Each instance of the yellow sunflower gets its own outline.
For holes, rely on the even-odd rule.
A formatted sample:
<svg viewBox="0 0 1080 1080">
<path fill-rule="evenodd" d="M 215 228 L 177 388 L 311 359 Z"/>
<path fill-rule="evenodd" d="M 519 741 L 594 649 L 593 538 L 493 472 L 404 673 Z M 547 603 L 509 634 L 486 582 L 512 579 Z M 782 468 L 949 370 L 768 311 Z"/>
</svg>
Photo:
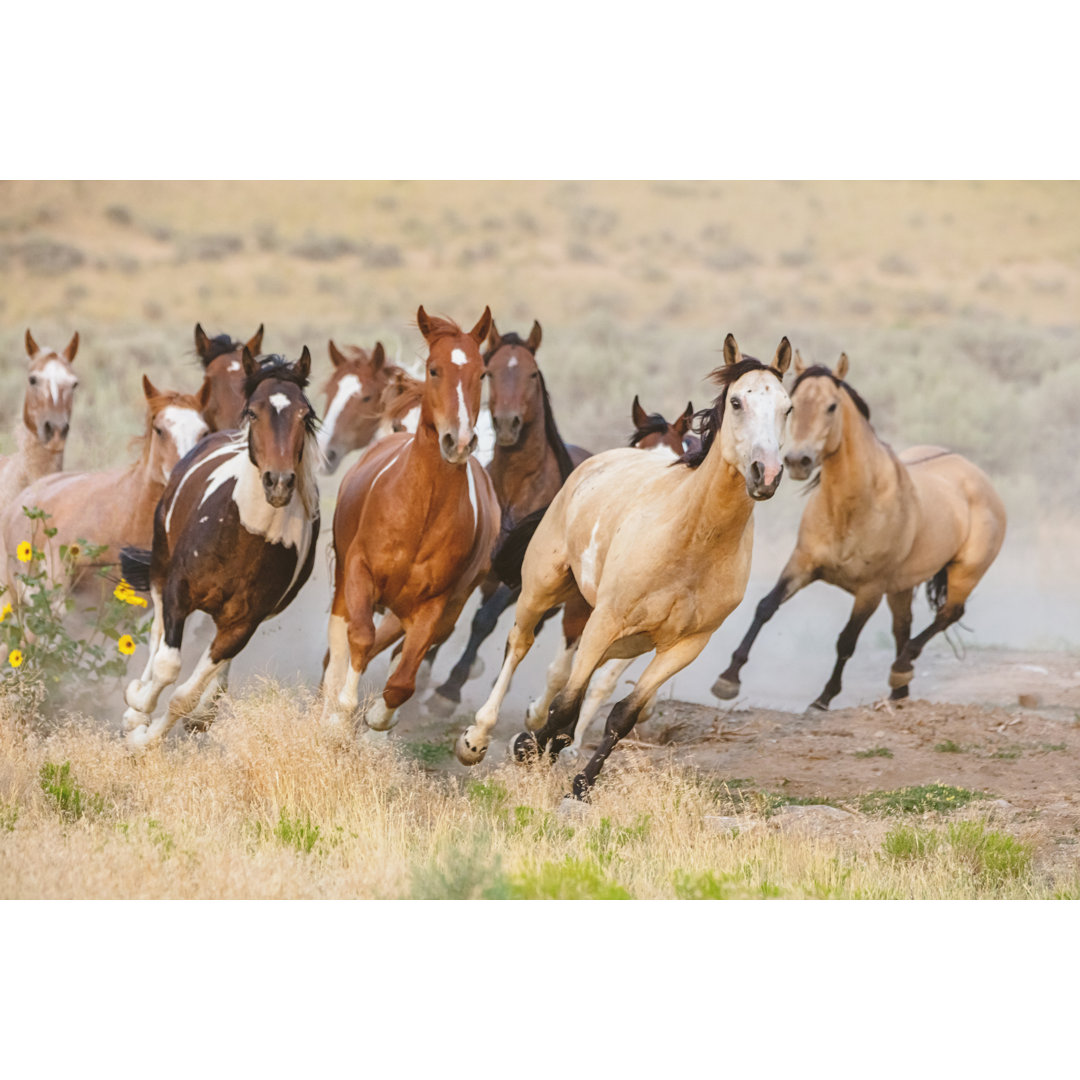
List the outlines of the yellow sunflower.
<svg viewBox="0 0 1080 1080">
<path fill-rule="evenodd" d="M 33 552 L 32 546 L 29 541 L 23 541 L 17 546 L 16 555 L 19 561 L 26 563 L 31 560 Z"/>
<path fill-rule="evenodd" d="M 23 662 L 23 655 L 20 649 L 14 649 L 9 654 L 8 661 L 13 668 L 19 668 Z"/>
<path fill-rule="evenodd" d="M 130 656 L 136 651 L 136 644 L 131 635 L 125 634 L 118 639 L 117 645 L 118 649 L 123 655 Z"/>
<path fill-rule="evenodd" d="M 8 615 L 12 613 L 13 609 L 11 603 L 5 603 L 0 610 L 0 624 L 4 621 Z"/>
</svg>

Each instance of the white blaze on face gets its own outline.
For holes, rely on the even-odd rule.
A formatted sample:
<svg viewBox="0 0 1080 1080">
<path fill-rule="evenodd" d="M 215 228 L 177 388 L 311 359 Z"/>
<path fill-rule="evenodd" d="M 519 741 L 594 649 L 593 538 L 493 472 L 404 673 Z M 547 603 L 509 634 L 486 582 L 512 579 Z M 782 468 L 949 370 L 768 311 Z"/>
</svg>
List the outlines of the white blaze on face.
<svg viewBox="0 0 1080 1080">
<path fill-rule="evenodd" d="M 290 399 L 286 394 L 278 392 L 269 396 L 269 402 L 279 414 L 290 405 Z"/>
<path fill-rule="evenodd" d="M 172 439 L 179 459 L 185 456 L 209 430 L 202 416 L 192 408 L 169 405 L 160 413 L 160 422 Z"/>
<path fill-rule="evenodd" d="M 59 360 L 48 361 L 38 375 L 48 389 L 51 400 L 55 404 L 59 403 L 63 391 L 74 386 L 77 381 L 76 376 Z"/>
<path fill-rule="evenodd" d="M 339 381 L 333 398 L 327 410 L 326 415 L 318 435 L 318 443 L 321 451 L 325 453 L 333 439 L 337 423 L 347 404 L 351 398 L 362 392 L 363 386 L 358 376 L 354 374 L 346 374 Z"/>
<path fill-rule="evenodd" d="M 228 366 L 227 371 L 232 372 L 238 371 L 241 369 L 242 365 L 240 361 L 234 360 Z"/>
<path fill-rule="evenodd" d="M 468 363 L 468 359 L 464 351 L 459 348 L 455 348 L 451 354 L 451 362 L 458 366 L 463 366 Z"/>
<path fill-rule="evenodd" d="M 787 412 L 790 406 L 790 399 L 777 378 L 767 371 L 754 371 L 740 379 L 728 389 L 723 427 L 730 425 L 731 438 L 736 460 L 731 462 L 746 476 L 755 461 L 759 461 L 765 469 L 765 483 L 771 483 L 781 466 L 780 454 L 786 432 Z M 738 399 L 740 408 L 733 407 L 733 399 Z"/>
<path fill-rule="evenodd" d="M 459 442 L 465 439 L 466 433 L 468 433 L 470 441 L 472 436 L 472 425 L 465 399 L 461 381 L 459 380 L 457 387 L 458 401 L 459 405 L 458 424 L 458 438 Z M 461 350 L 455 350 L 456 353 Z"/>
<path fill-rule="evenodd" d="M 517 355 L 512 353 L 508 360 L 507 367 L 511 369 L 515 368 L 518 364 L 518 360 Z"/>
</svg>

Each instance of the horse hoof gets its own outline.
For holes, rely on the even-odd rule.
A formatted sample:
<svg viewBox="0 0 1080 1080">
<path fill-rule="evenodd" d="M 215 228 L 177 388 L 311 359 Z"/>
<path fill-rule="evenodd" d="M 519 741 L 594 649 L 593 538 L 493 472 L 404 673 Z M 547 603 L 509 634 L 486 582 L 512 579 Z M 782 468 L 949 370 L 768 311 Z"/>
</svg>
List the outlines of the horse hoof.
<svg viewBox="0 0 1080 1080">
<path fill-rule="evenodd" d="M 127 746 L 132 752 L 140 752 L 146 749 L 158 740 L 151 737 L 148 725 L 140 725 L 128 731 L 125 738 Z"/>
<path fill-rule="evenodd" d="M 183 719 L 183 727 L 186 733 L 192 734 L 197 733 L 204 733 L 208 731 L 212 723 L 212 719 L 195 717 L 190 716 Z"/>
<path fill-rule="evenodd" d="M 889 681 L 889 686 L 894 690 L 905 687 L 911 682 L 914 674 L 912 667 L 904 671 L 899 671 L 894 668 L 890 670 Z"/>
<path fill-rule="evenodd" d="M 819 698 L 811 703 L 807 708 L 807 712 L 812 711 L 826 712 L 830 709 L 828 703 L 823 701 Z"/>
<path fill-rule="evenodd" d="M 514 761 L 523 764 L 534 762 L 539 758 L 539 748 L 535 738 L 531 732 L 521 732 L 513 738 L 510 744 L 510 753 Z"/>
<path fill-rule="evenodd" d="M 903 700 L 909 698 L 909 687 L 906 685 L 892 689 L 890 696 L 890 700 L 895 701 Z"/>
<path fill-rule="evenodd" d="M 381 697 L 378 697 L 366 711 L 364 718 L 367 727 L 373 731 L 382 732 L 387 732 L 397 723 L 396 710 L 389 708 Z"/>
<path fill-rule="evenodd" d="M 380 746 L 385 746 L 389 744 L 389 729 L 375 729 L 367 727 L 359 735 L 359 740 L 368 744 Z"/>
<path fill-rule="evenodd" d="M 572 783 L 571 796 L 573 799 L 583 803 L 590 801 L 590 786 L 587 779 L 583 773 L 579 773 L 574 778 Z"/>
<path fill-rule="evenodd" d="M 142 681 L 138 679 L 132 679 L 128 684 L 124 691 L 124 703 L 134 709 L 135 707 L 134 700 L 141 691 L 143 686 Z"/>
<path fill-rule="evenodd" d="M 151 721 L 151 719 L 149 715 L 130 706 L 124 713 L 122 719 L 122 725 L 125 732 L 129 733 L 141 727 L 148 727 Z"/>
<path fill-rule="evenodd" d="M 740 683 L 736 680 L 731 680 L 720 675 L 711 687 L 711 693 L 717 698 L 723 700 L 730 700 L 736 698 L 740 691 Z"/>
<path fill-rule="evenodd" d="M 455 690 L 444 692 L 445 687 L 439 687 L 434 690 L 427 700 L 426 705 L 429 712 L 442 718 L 448 718 L 453 715 L 460 703 L 460 693 Z M 456 693 L 456 697 L 451 695 Z"/>
<path fill-rule="evenodd" d="M 471 743 L 469 737 L 472 728 L 467 728 L 456 740 L 454 751 L 459 762 L 464 765 L 471 766 L 478 764 L 486 755 L 488 744 Z"/>
<path fill-rule="evenodd" d="M 479 678 L 484 674 L 485 668 L 485 662 L 479 657 L 477 657 L 470 666 L 469 673 L 469 679 L 475 679 Z"/>
</svg>

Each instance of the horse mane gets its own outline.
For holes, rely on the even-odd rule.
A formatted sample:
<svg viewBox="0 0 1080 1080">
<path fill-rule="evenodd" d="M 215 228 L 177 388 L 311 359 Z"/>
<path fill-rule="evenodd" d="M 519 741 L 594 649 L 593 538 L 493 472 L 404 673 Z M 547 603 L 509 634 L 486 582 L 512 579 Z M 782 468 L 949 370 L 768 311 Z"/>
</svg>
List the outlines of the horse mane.
<svg viewBox="0 0 1080 1080">
<path fill-rule="evenodd" d="M 648 436 L 655 434 L 662 435 L 666 434 L 670 426 L 667 420 L 659 413 L 647 415 L 645 423 L 641 426 L 637 427 L 631 437 L 628 444 L 631 447 L 635 447 Z"/>
<path fill-rule="evenodd" d="M 258 386 L 264 381 L 272 379 L 293 384 L 303 391 L 308 386 L 308 379 L 301 377 L 293 364 L 280 354 L 267 354 L 257 358 L 257 369 L 245 378 L 244 389 L 245 398 L 250 398 Z"/>
<path fill-rule="evenodd" d="M 792 394 L 805 379 L 813 377 L 828 377 L 839 387 L 843 388 L 849 395 L 859 411 L 868 422 L 870 418 L 870 409 L 866 402 L 850 384 L 839 378 L 828 368 L 822 365 L 813 365 L 799 374 L 792 386 Z"/>
<path fill-rule="evenodd" d="M 430 344 L 435 341 L 448 337 L 462 337 L 465 333 L 457 323 L 448 318 L 437 316 L 429 316 L 429 329 L 424 338 Z"/>
<path fill-rule="evenodd" d="M 546 439 L 556 458 L 558 464 L 561 480 L 565 482 L 570 473 L 575 468 L 565 444 L 558 430 L 546 385 L 542 372 L 538 369 L 539 378 L 544 416 L 544 427 Z"/>
<path fill-rule="evenodd" d="M 700 447 L 690 449 L 683 453 L 673 464 L 684 464 L 695 469 L 704 461 L 722 425 L 729 387 L 744 375 L 756 370 L 768 371 L 782 383 L 782 374 L 772 367 L 761 362 L 755 358 L 744 355 L 742 360 L 734 364 L 726 364 L 716 369 L 709 375 L 710 379 L 723 389 L 712 405 L 694 414 L 691 428 L 701 436 Z"/>
<path fill-rule="evenodd" d="M 424 382 L 409 375 L 404 369 L 395 366 L 392 370 L 390 380 L 381 395 L 380 407 L 385 419 L 393 423 L 401 422 L 411 410 L 421 404 Z"/>
<path fill-rule="evenodd" d="M 244 343 L 235 341 L 226 332 L 208 338 L 209 344 L 208 354 L 205 356 L 199 355 L 199 359 L 205 370 L 211 362 L 221 356 L 240 350 Z"/>
</svg>

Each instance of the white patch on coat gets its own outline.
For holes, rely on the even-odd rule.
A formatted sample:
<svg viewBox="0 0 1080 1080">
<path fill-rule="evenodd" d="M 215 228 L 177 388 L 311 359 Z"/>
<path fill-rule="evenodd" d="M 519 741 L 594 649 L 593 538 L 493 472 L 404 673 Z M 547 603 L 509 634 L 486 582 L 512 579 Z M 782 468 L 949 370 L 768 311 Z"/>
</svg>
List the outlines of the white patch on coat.
<svg viewBox="0 0 1080 1080">
<path fill-rule="evenodd" d="M 451 362 L 458 366 L 463 366 L 468 363 L 468 359 L 464 351 L 459 348 L 455 348 L 451 354 Z"/>
<path fill-rule="evenodd" d="M 518 359 L 515 354 L 511 354 L 511 355 L 506 366 L 510 369 L 515 368 L 518 364 Z"/>
<path fill-rule="evenodd" d="M 411 434 L 415 434 L 418 428 L 421 406 L 416 406 L 407 413 L 402 421 L 402 425 L 406 431 Z"/>
<path fill-rule="evenodd" d="M 398 453 L 393 456 L 387 464 L 383 466 L 373 479 L 369 488 L 369 492 L 373 488 L 378 479 L 398 460 L 403 452 L 411 444 L 412 440 L 410 437 L 402 446 Z"/>
<path fill-rule="evenodd" d="M 240 370 L 242 366 L 241 362 L 235 360 L 228 365 L 227 371 L 234 372 Z"/>
<path fill-rule="evenodd" d="M 473 513 L 473 521 L 474 535 L 478 522 L 478 507 L 475 482 L 472 469 L 473 462 L 470 458 L 467 462 L 468 494 Z M 482 467 L 477 463 L 477 467 Z"/>
<path fill-rule="evenodd" d="M 339 380 L 334 397 L 328 408 L 318 436 L 318 443 L 321 451 L 325 454 L 328 447 L 333 439 L 337 423 L 349 400 L 354 396 L 362 392 L 363 386 L 362 382 L 358 376 L 350 373 L 345 375 Z"/>
<path fill-rule="evenodd" d="M 597 560 L 599 549 L 597 537 L 600 522 L 596 522 L 591 531 L 589 543 L 581 557 L 582 589 L 595 590 L 596 586 Z"/>
<path fill-rule="evenodd" d="M 479 441 L 474 455 L 481 465 L 486 468 L 493 460 L 496 444 L 496 435 L 488 406 L 483 406 L 479 412 L 475 429 Z"/>
<path fill-rule="evenodd" d="M 459 380 L 457 388 L 459 403 L 458 428 L 458 438 L 459 442 L 463 440 L 466 433 L 472 431 L 472 426 L 464 396 L 463 387 Z"/>
<path fill-rule="evenodd" d="M 268 400 L 279 414 L 290 405 L 290 398 L 286 395 L 282 393 L 271 394 Z"/>
<path fill-rule="evenodd" d="M 78 378 L 69 370 L 62 361 L 53 359 L 48 361 L 40 372 L 39 377 L 47 383 L 51 399 L 55 403 L 59 403 L 62 392 L 66 389 L 73 387 Z"/>
<path fill-rule="evenodd" d="M 199 412 L 191 408 L 169 405 L 159 415 L 160 422 L 171 437 L 176 450 L 178 459 L 184 458 L 209 431 L 207 424 Z M 166 484 L 172 469 L 163 469 Z"/>
</svg>

